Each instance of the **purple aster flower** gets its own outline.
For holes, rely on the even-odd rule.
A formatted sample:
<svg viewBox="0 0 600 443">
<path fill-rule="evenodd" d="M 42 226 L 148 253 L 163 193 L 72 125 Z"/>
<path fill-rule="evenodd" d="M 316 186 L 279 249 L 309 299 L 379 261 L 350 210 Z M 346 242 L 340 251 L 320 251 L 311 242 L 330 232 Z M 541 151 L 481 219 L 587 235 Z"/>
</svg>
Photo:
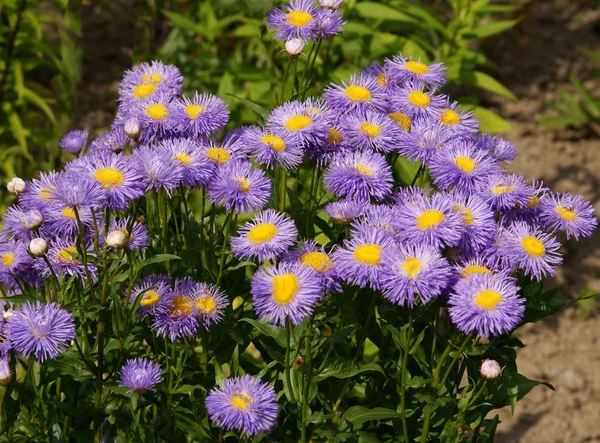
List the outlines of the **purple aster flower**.
<svg viewBox="0 0 600 443">
<path fill-rule="evenodd" d="M 123 151 L 131 141 L 131 140 L 124 131 L 122 127 L 118 126 L 101 134 L 92 140 L 89 150 L 89 154 L 94 154 L 100 151 L 106 151 L 116 153 Z"/>
<path fill-rule="evenodd" d="M 385 66 L 391 80 L 399 84 L 409 83 L 422 84 L 429 87 L 436 88 L 442 87 L 445 83 L 446 79 L 446 68 L 443 63 L 439 63 L 428 65 L 418 60 L 412 60 L 412 57 L 406 58 L 401 55 L 395 56 L 390 60 L 386 58 L 385 62 Z"/>
<path fill-rule="evenodd" d="M 457 101 L 456 101 L 451 104 L 447 104 L 447 106 L 441 110 L 437 118 L 443 127 L 449 130 L 452 134 L 461 135 L 477 134 L 479 127 L 479 121 L 473 118 L 473 112 L 461 111 Z"/>
<path fill-rule="evenodd" d="M 478 148 L 488 153 L 499 161 L 511 162 L 517 158 L 517 149 L 512 143 L 499 137 L 488 135 L 490 134 L 480 134 L 476 139 L 476 143 Z"/>
<path fill-rule="evenodd" d="M 366 211 L 365 213 L 352 223 L 352 234 L 355 235 L 369 231 L 376 230 L 388 235 L 393 239 L 395 239 L 398 233 L 397 225 L 396 221 L 398 216 L 398 207 L 389 205 L 371 205 Z"/>
<path fill-rule="evenodd" d="M 77 172 L 61 174 L 55 185 L 55 188 L 50 191 L 53 197 L 50 207 L 67 208 L 81 212 L 99 208 L 104 205 L 106 196 L 99 182 L 88 176 L 79 174 Z"/>
<path fill-rule="evenodd" d="M 364 201 L 356 201 L 347 199 L 329 203 L 324 207 L 324 212 L 332 218 L 336 223 L 347 223 L 351 222 L 365 213 L 370 204 Z"/>
<path fill-rule="evenodd" d="M 341 86 L 333 83 L 326 87 L 324 91 L 324 96 L 330 108 L 336 111 L 345 113 L 355 110 L 367 110 L 371 109 L 381 112 L 385 112 L 388 107 L 385 90 L 383 88 L 373 76 L 365 74 L 351 76 L 349 83 L 343 81 Z"/>
<path fill-rule="evenodd" d="M 541 281 L 543 277 L 550 275 L 554 275 L 554 268 L 558 266 L 562 263 L 562 259 L 558 251 L 560 247 L 559 242 L 549 234 L 545 233 L 538 228 L 532 227 L 524 222 L 515 222 L 504 231 L 502 242 L 499 246 L 499 252 L 503 258 L 503 263 L 508 267 L 517 267 L 521 269 L 524 274 Z"/>
<path fill-rule="evenodd" d="M 27 241 L 35 236 L 35 230 L 40 228 L 44 220 L 43 214 L 38 209 L 26 210 L 16 205 L 14 205 L 6 209 L 6 213 L 2 217 L 2 222 L 4 230 L 16 238 L 23 241 Z"/>
<path fill-rule="evenodd" d="M 410 244 L 430 245 L 439 248 L 446 246 L 457 246 L 464 232 L 462 216 L 457 212 L 453 211 L 453 200 L 446 194 L 435 194 L 429 199 L 420 199 L 411 204 L 404 204 L 399 207 L 397 222 L 399 239 Z"/>
<path fill-rule="evenodd" d="M 404 245 L 388 248 L 382 255 L 383 266 L 379 273 L 379 277 L 384 298 L 397 305 L 414 307 L 417 294 L 422 303 L 427 303 L 432 299 L 438 297 L 447 286 L 453 274 L 452 269 L 448 263 L 442 256 L 439 250 L 430 246 L 419 245 L 413 246 Z"/>
<path fill-rule="evenodd" d="M 62 137 L 58 144 L 61 149 L 74 153 L 80 152 L 84 146 L 88 136 L 88 132 L 83 130 L 73 130 Z"/>
<path fill-rule="evenodd" d="M 495 265 L 490 264 L 486 259 L 479 255 L 475 255 L 470 258 L 465 260 L 462 260 L 454 267 L 462 279 L 468 279 L 474 276 L 483 274 L 494 275 L 501 273 L 508 274 L 503 270 Z"/>
<path fill-rule="evenodd" d="M 312 315 L 315 305 L 322 297 L 321 279 L 314 270 L 296 263 L 280 263 L 274 266 L 268 266 L 259 270 L 253 275 L 251 285 L 252 303 L 255 311 L 260 319 L 268 321 L 276 326 L 285 327 L 288 317 L 293 325 L 300 325 L 304 319 Z"/>
<path fill-rule="evenodd" d="M 34 304 L 27 301 L 8 318 L 8 332 L 13 348 L 18 352 L 28 358 L 32 353 L 39 362 L 56 358 L 69 347 L 70 343 L 75 337 L 75 327 L 71 313 L 63 309 L 56 303 L 43 304 L 38 301 Z"/>
<path fill-rule="evenodd" d="M 381 281 L 380 277 L 383 266 L 382 256 L 385 250 L 395 245 L 393 239 L 389 236 L 380 231 L 374 230 L 361 232 L 354 236 L 349 240 L 344 240 L 343 248 L 336 249 L 333 253 L 334 265 L 340 278 L 350 284 L 356 285 L 364 288 L 369 284 L 373 289 L 377 290 L 381 288 Z"/>
<path fill-rule="evenodd" d="M 347 23 L 343 18 L 342 11 L 325 8 L 317 11 L 316 15 L 316 19 L 319 37 L 326 40 L 342 32 L 344 27 Z"/>
<path fill-rule="evenodd" d="M 584 200 L 581 195 L 573 195 L 569 193 L 563 194 L 548 194 L 540 200 L 540 218 L 545 227 L 553 232 L 564 231 L 568 240 L 571 236 L 578 240 L 581 237 L 587 237 L 591 236 L 597 226 L 597 219 L 594 215 L 594 209 L 590 203 Z"/>
<path fill-rule="evenodd" d="M 5 239 L 0 242 L 0 274 L 10 275 L 21 274 L 31 267 L 32 261 L 27 251 L 27 243 L 20 241 L 16 241 L 9 239 Z"/>
<path fill-rule="evenodd" d="M 208 330 L 210 326 L 219 322 L 220 322 L 223 317 L 225 308 L 229 305 L 229 301 L 225 293 L 215 286 L 205 283 L 196 283 L 191 292 L 190 297 L 199 316 L 203 324 L 204 328 Z"/>
<path fill-rule="evenodd" d="M 121 87 L 119 91 L 119 100 L 122 102 L 138 101 L 146 99 L 158 94 L 164 94 L 172 97 L 181 93 L 183 86 L 184 79 L 177 67 L 173 65 L 166 65 L 158 61 L 153 61 L 149 64 L 143 63 L 126 72 L 121 83 Z"/>
<path fill-rule="evenodd" d="M 25 209 L 36 209 L 42 211 L 47 207 L 54 197 L 51 191 L 56 188 L 56 184 L 60 176 L 60 173 L 52 171 L 47 173 L 41 172 L 39 180 L 37 178 L 30 181 L 25 188 L 24 193 L 20 196 L 19 201 L 20 205 Z"/>
<path fill-rule="evenodd" d="M 441 125 L 433 124 L 426 120 L 418 120 L 412 123 L 412 129 L 408 132 L 402 133 L 398 144 L 398 153 L 413 161 L 421 161 L 427 165 L 431 162 L 432 158 L 436 156 L 438 152 L 445 148 L 451 138 L 451 133 Z"/>
<path fill-rule="evenodd" d="M 201 144 L 200 150 L 200 154 L 202 158 L 207 160 L 217 167 L 219 167 L 230 161 L 244 158 L 244 151 L 245 147 L 242 140 L 237 137 L 237 133 L 231 136 L 231 133 L 220 143 L 214 140 Z"/>
<path fill-rule="evenodd" d="M 270 169 L 280 166 L 287 170 L 296 169 L 302 161 L 303 155 L 303 148 L 297 144 L 296 138 L 290 136 L 283 131 L 272 130 L 274 128 L 262 128 L 255 126 L 244 128 L 243 140 L 255 157 L 258 163 L 265 166 Z"/>
<path fill-rule="evenodd" d="M 456 284 L 448 300 L 450 318 L 459 330 L 467 334 L 471 334 L 475 332 L 480 336 L 498 336 L 510 332 L 516 328 L 522 320 L 525 310 L 525 300 L 518 296 L 518 288 L 513 279 L 502 276 L 497 276 L 485 274 L 474 275 L 468 279 L 460 279 Z"/>
<path fill-rule="evenodd" d="M 297 229 L 294 223 L 291 219 L 285 217 L 284 213 L 277 212 L 271 209 L 268 209 L 263 211 L 257 216 L 238 230 L 238 236 L 231 237 L 231 249 L 235 257 L 239 259 L 245 259 L 258 258 L 259 261 L 270 260 L 274 259 L 285 252 L 297 242 Z"/>
<path fill-rule="evenodd" d="M 384 66 L 374 61 L 368 66 L 364 69 L 363 74 L 374 77 L 379 85 L 387 92 L 391 90 L 393 83 L 389 77 L 388 73 Z"/>
<path fill-rule="evenodd" d="M 273 110 L 268 119 L 267 125 L 270 129 L 286 139 L 293 140 L 297 145 L 302 146 L 312 144 L 318 145 L 323 143 L 327 140 L 328 134 L 328 120 L 325 114 L 321 112 L 314 112 L 320 108 L 312 106 L 308 110 L 306 104 L 296 101 L 287 102 Z"/>
<path fill-rule="evenodd" d="M 85 269 L 79 258 L 77 248 L 74 241 L 66 239 L 57 238 L 50 243 L 47 255 L 48 259 L 51 264 L 54 271 L 59 277 L 66 276 L 77 276 L 80 278 L 85 278 Z M 34 266 L 45 279 L 49 277 L 53 274 L 44 260 L 35 260 Z M 88 269 L 91 275 L 95 277 L 97 270 L 97 266 L 93 263 L 88 263 Z M 83 244 L 88 251 L 92 249 L 89 245 Z"/>
<path fill-rule="evenodd" d="M 359 111 L 348 114 L 343 121 L 349 144 L 358 149 L 370 149 L 386 153 L 390 153 L 397 147 L 402 131 L 398 126 L 388 115 L 377 112 L 369 111 Z"/>
<path fill-rule="evenodd" d="M 155 386 L 162 381 L 162 370 L 159 364 L 144 358 L 128 359 L 126 363 L 122 368 L 120 372 L 120 385 L 127 388 L 129 394 L 136 393 L 140 394 L 144 392 L 154 390 Z"/>
<path fill-rule="evenodd" d="M 526 184 L 523 176 L 512 174 L 506 175 L 502 173 L 498 173 L 490 176 L 482 183 L 478 187 L 478 194 L 491 205 L 494 210 L 510 210 L 519 206 L 521 207 L 526 206 L 532 193 L 532 189 L 530 185 Z"/>
<path fill-rule="evenodd" d="M 527 186 L 528 195 L 527 204 L 523 205 L 517 204 L 514 208 L 501 210 L 499 223 L 503 225 L 507 225 L 515 221 L 525 221 L 529 224 L 535 225 L 540 223 L 540 207 L 541 199 L 550 191 L 548 187 L 544 187 L 543 182 L 533 180 L 531 186 Z"/>
<path fill-rule="evenodd" d="M 172 192 L 183 181 L 183 169 L 169 158 L 165 158 L 163 151 L 150 146 L 142 146 L 133 153 L 131 160 L 135 169 L 146 187 L 145 193 L 152 189 L 159 190 L 164 188 L 169 196 Z"/>
<path fill-rule="evenodd" d="M 250 435 L 255 435 L 262 431 L 267 431 L 273 428 L 276 422 L 278 409 L 276 392 L 272 387 L 258 378 L 247 375 L 225 381 L 221 387 L 212 389 L 206 397 L 206 407 L 211 420 L 225 430 L 237 430 Z"/>
<path fill-rule="evenodd" d="M 133 115 L 138 118 L 141 126 L 141 130 L 139 138 L 141 143 L 152 143 L 163 137 L 169 133 L 172 123 L 173 116 L 172 115 L 173 104 L 170 98 L 163 94 L 159 94 L 135 104 L 135 107 L 131 110 L 132 114 L 127 113 L 123 115 L 122 120 L 126 121 Z"/>
<path fill-rule="evenodd" d="M 325 293 L 342 292 L 340 282 L 340 278 L 336 275 L 334 264 L 332 259 L 325 249 L 312 240 L 307 240 L 298 248 L 285 255 L 282 260 L 288 262 L 299 264 L 308 268 L 316 272 L 320 278 L 322 287 Z"/>
<path fill-rule="evenodd" d="M 471 193 L 491 176 L 500 172 L 500 169 L 495 159 L 491 158 L 488 154 L 477 149 L 472 142 L 463 139 L 454 141 L 438 152 L 432 158 L 428 165 L 434 184 L 442 190 L 455 189 L 460 192 L 467 193 Z"/>
<path fill-rule="evenodd" d="M 77 219 L 78 214 L 81 222 L 84 227 L 91 226 L 93 222 L 91 210 L 87 208 L 78 208 L 76 214 L 74 209 L 69 206 L 62 204 L 52 204 L 45 212 L 45 220 L 43 234 L 50 237 L 54 236 L 63 237 L 76 236 L 79 230 Z"/>
<path fill-rule="evenodd" d="M 140 222 L 136 220 L 126 219 L 114 220 L 111 222 L 109 231 L 118 230 L 122 231 L 128 238 L 127 248 L 132 251 L 136 251 L 147 248 L 150 244 L 150 238 L 148 228 Z M 100 229 L 101 238 L 100 240 L 103 245 L 104 239 L 104 230 Z"/>
<path fill-rule="evenodd" d="M 211 94 L 199 94 L 197 91 L 192 99 L 185 97 L 175 100 L 172 105 L 172 113 L 171 126 L 174 131 L 185 136 L 192 137 L 206 136 L 214 132 L 220 131 L 224 129 L 229 119 L 229 109 L 223 100 Z"/>
<path fill-rule="evenodd" d="M 476 195 L 471 195 L 467 196 L 458 194 L 454 194 L 449 196 L 452 201 L 452 210 L 461 216 L 462 236 L 458 246 L 465 252 L 472 255 L 479 252 L 489 245 L 497 229 L 495 224 L 494 213 L 489 205 Z"/>
<path fill-rule="evenodd" d="M 324 177 L 324 182 L 328 190 L 339 197 L 368 201 L 372 197 L 378 200 L 382 200 L 391 194 L 393 182 L 392 170 L 382 155 L 365 151 L 359 151 L 346 155 L 338 155 L 333 158 Z"/>
<path fill-rule="evenodd" d="M 142 280 L 132 289 L 129 300 L 132 304 L 139 297 L 141 297 L 137 313 L 140 318 L 144 318 L 149 315 L 154 316 L 156 307 L 171 293 L 170 280 L 167 276 L 161 276 L 149 275 Z"/>
<path fill-rule="evenodd" d="M 169 338 L 172 342 L 185 338 L 192 338 L 196 336 L 199 324 L 199 314 L 195 307 L 192 295 L 196 283 L 188 278 L 175 280 L 174 289 L 163 296 L 152 312 L 153 316 L 153 322 L 152 327 L 158 336 L 165 338 Z"/>
<path fill-rule="evenodd" d="M 309 158 L 313 158 L 317 160 L 317 168 L 321 169 L 327 165 L 336 154 L 340 154 L 344 152 L 349 152 L 354 150 L 349 143 L 343 122 L 343 116 L 339 115 L 328 118 L 327 130 L 328 134 L 326 139 L 317 143 L 308 145 L 303 148 Z"/>
<path fill-rule="evenodd" d="M 316 9 L 312 0 L 291 0 L 290 6 L 282 5 L 281 8 L 274 8 L 270 10 L 267 16 L 267 23 L 273 30 L 279 40 L 287 41 L 292 38 L 299 38 L 316 40 L 318 32 L 317 15 Z"/>
<path fill-rule="evenodd" d="M 429 91 L 420 83 L 408 83 L 396 89 L 392 97 L 392 105 L 396 111 L 408 115 L 411 119 L 420 118 L 435 118 L 435 116 L 440 114 L 447 102 L 446 96 L 440 95 L 435 95 Z"/>
<path fill-rule="evenodd" d="M 209 199 L 211 202 L 225 206 L 227 211 L 234 210 L 242 213 L 255 211 L 260 209 L 266 205 L 271 194 L 271 183 L 269 179 L 261 169 L 252 169 L 252 165 L 249 161 L 243 160 L 236 160 L 228 163 L 219 169 L 218 173 L 209 185 Z"/>
<path fill-rule="evenodd" d="M 183 184 L 188 187 L 197 187 L 208 184 L 214 175 L 215 171 L 214 163 L 202 155 L 200 144 L 196 140 L 189 138 L 174 138 L 161 141 L 157 149 L 159 154 L 169 159 L 181 169 Z"/>
<path fill-rule="evenodd" d="M 392 109 L 392 111 L 388 113 L 389 118 L 402 130 L 405 132 L 411 132 L 412 118 L 404 113 L 396 111 Z"/>
<path fill-rule="evenodd" d="M 417 201 L 427 200 L 430 196 L 430 190 L 426 190 L 420 187 L 416 186 L 408 186 L 410 187 L 402 188 L 398 189 L 394 196 L 394 199 L 397 205 L 401 206 L 407 204 L 415 205 Z"/>
<path fill-rule="evenodd" d="M 130 202 L 144 195 L 145 189 L 144 179 L 137 170 L 131 156 L 126 156 L 109 152 L 102 151 L 94 154 L 82 157 L 75 161 L 67 168 L 67 172 L 86 172 L 99 183 L 103 190 L 106 198 L 106 203 L 108 207 L 114 210 L 123 210 L 127 208 Z"/>
</svg>

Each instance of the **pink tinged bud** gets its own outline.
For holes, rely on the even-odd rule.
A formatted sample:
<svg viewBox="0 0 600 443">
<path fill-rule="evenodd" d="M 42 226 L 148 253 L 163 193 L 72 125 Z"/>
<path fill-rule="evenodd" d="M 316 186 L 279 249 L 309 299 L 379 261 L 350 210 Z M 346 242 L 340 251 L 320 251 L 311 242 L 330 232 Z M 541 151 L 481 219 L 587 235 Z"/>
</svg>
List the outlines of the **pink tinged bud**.
<svg viewBox="0 0 600 443">
<path fill-rule="evenodd" d="M 502 368 L 498 362 L 490 359 L 486 359 L 481 363 L 480 373 L 483 378 L 488 381 L 492 381 L 498 379 L 502 372 Z"/>
<path fill-rule="evenodd" d="M 305 46 L 305 42 L 300 38 L 293 38 L 285 42 L 285 47 L 286 51 L 290 57 L 297 57 L 301 55 L 303 50 Z"/>
<path fill-rule="evenodd" d="M 6 184 L 9 193 L 15 196 L 19 196 L 24 190 L 25 186 L 25 182 L 21 179 L 17 177 L 15 177 Z"/>
<path fill-rule="evenodd" d="M 48 244 L 44 239 L 40 238 L 35 238 L 30 241 L 29 246 L 29 251 L 33 257 L 42 257 L 48 250 Z"/>
<path fill-rule="evenodd" d="M 0 358 L 0 386 L 6 386 L 13 376 L 13 372 L 10 366 L 10 361 L 7 355 L 6 357 Z"/>
<path fill-rule="evenodd" d="M 121 249 L 128 245 L 128 238 L 126 234 L 120 230 L 111 230 L 107 235 L 106 239 L 107 245 L 116 249 Z"/>
<path fill-rule="evenodd" d="M 44 218 L 40 211 L 36 210 L 32 210 L 27 212 L 21 220 L 21 224 L 27 229 L 32 231 L 39 227 L 43 223 Z"/>
<path fill-rule="evenodd" d="M 124 131 L 129 137 L 133 139 L 137 139 L 140 134 L 141 128 L 140 129 L 140 124 L 138 120 L 134 118 L 127 120 L 124 127 Z"/>
<path fill-rule="evenodd" d="M 336 10 L 340 8 L 343 2 L 343 0 L 320 0 L 319 5 L 320 3 L 320 7 L 325 8 L 333 9 Z"/>
</svg>

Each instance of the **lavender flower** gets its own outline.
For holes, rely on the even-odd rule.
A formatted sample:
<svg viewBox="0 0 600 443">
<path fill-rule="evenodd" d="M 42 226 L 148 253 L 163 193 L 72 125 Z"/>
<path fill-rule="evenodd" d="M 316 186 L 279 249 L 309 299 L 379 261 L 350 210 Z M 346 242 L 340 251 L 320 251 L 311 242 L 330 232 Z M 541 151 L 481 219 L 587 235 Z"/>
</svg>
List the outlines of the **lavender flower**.
<svg viewBox="0 0 600 443">
<path fill-rule="evenodd" d="M 88 136 L 88 132 L 83 130 L 75 130 L 68 133 L 62 137 L 58 144 L 60 148 L 68 152 L 77 153 L 82 150 L 84 146 Z"/>
<path fill-rule="evenodd" d="M 406 58 L 401 55 L 393 57 L 391 60 L 386 59 L 385 66 L 389 74 L 389 78 L 394 82 L 401 84 L 410 82 L 423 84 L 429 87 L 438 88 L 444 85 L 446 78 L 446 67 L 441 63 L 428 65 L 418 60 L 412 60 L 412 57 Z"/>
<path fill-rule="evenodd" d="M 566 233 L 567 239 L 571 237 L 578 238 L 591 236 L 597 226 L 597 219 L 594 215 L 594 209 L 590 203 L 584 200 L 582 196 L 567 193 L 565 194 L 550 194 L 545 196 L 540 201 L 540 219 L 547 229 L 553 232 L 562 231 Z"/>
<path fill-rule="evenodd" d="M 129 359 L 122 368 L 120 374 L 121 375 L 120 384 L 128 389 L 128 394 L 136 393 L 140 394 L 144 392 L 154 390 L 155 386 L 162 381 L 162 370 L 159 364 L 144 358 L 137 358 L 135 359 Z"/>
<path fill-rule="evenodd" d="M 172 108 L 171 127 L 176 133 L 189 137 L 193 137 L 206 136 L 214 132 L 220 131 L 224 129 L 229 119 L 229 109 L 223 100 L 211 94 L 199 94 L 197 91 L 192 99 L 185 97 L 173 101 Z"/>
<path fill-rule="evenodd" d="M 370 109 L 382 112 L 387 110 L 386 94 L 382 87 L 371 75 L 362 74 L 360 75 L 352 75 L 349 82 L 342 81 L 342 85 L 331 84 L 325 88 L 324 96 L 330 108 L 344 113 L 355 110 L 361 110 L 365 111 Z"/>
<path fill-rule="evenodd" d="M 317 13 L 313 0 L 291 0 L 290 6 L 282 5 L 281 9 L 275 8 L 271 9 L 267 16 L 267 23 L 272 28 L 275 33 L 277 38 L 284 41 L 294 38 L 312 39 L 316 40 L 318 30 L 317 21 Z"/>
</svg>

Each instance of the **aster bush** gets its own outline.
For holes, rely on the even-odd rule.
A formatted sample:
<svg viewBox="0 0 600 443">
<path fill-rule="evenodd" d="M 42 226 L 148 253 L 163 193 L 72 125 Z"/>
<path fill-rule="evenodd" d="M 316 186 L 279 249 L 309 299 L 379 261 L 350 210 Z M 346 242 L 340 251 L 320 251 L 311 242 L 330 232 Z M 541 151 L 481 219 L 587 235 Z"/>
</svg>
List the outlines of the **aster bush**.
<svg viewBox="0 0 600 443">
<path fill-rule="evenodd" d="M 64 135 L 60 148 L 79 155 L 60 169 L 26 182 L 14 180 L 8 186 L 16 201 L 5 213 L 0 238 L 0 279 L 4 308 L 0 326 L 0 434 L 9 441 L 384 441 L 492 441 L 499 418 L 492 411 L 515 403 L 540 383 L 518 373 L 515 349 L 524 345 L 512 333 L 521 326 L 558 312 L 567 302 L 543 285 L 561 263 L 561 243 L 591 236 L 597 224 L 591 205 L 578 196 L 552 192 L 541 183 L 507 172 L 518 151 L 508 141 L 479 132 L 478 120 L 443 93 L 448 71 L 443 63 L 429 64 L 407 53 L 377 61 L 310 98 L 306 95 L 318 72 L 317 61 L 323 42 L 343 31 L 342 0 L 295 0 L 268 13 L 267 22 L 287 52 L 278 105 L 272 111 L 246 100 L 241 102 L 257 116 L 252 127 L 232 122 L 224 100 L 208 92 L 184 93 L 184 78 L 176 66 L 154 61 L 133 67 L 122 78 L 118 111 L 111 128 L 88 143 L 79 131 Z"/>
</svg>

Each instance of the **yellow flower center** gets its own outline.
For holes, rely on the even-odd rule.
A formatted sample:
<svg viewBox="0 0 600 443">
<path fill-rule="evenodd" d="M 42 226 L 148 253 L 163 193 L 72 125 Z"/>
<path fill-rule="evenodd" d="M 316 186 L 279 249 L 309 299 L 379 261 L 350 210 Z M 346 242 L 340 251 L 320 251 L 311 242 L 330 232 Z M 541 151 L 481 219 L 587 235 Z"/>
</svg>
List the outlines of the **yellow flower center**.
<svg viewBox="0 0 600 443">
<path fill-rule="evenodd" d="M 292 11 L 287 14 L 286 21 L 290 24 L 295 27 L 303 27 L 310 23 L 313 19 L 312 15 L 305 11 L 297 10 L 299 11 Z"/>
<path fill-rule="evenodd" d="M 71 264 L 76 263 L 77 261 L 73 256 L 73 254 L 77 254 L 77 250 L 75 246 L 71 246 L 71 247 L 64 248 L 59 251 L 56 256 L 56 261 L 60 263 Z"/>
<path fill-rule="evenodd" d="M 487 267 L 479 265 L 469 265 L 471 266 L 467 266 L 461 271 L 461 275 L 463 278 L 467 278 L 471 275 L 478 274 L 485 274 L 492 275 L 492 272 Z"/>
<path fill-rule="evenodd" d="M 200 114 L 206 110 L 207 109 L 203 106 L 195 104 L 193 104 L 185 106 L 184 111 L 190 119 L 196 119 L 198 116 Z"/>
<path fill-rule="evenodd" d="M 525 236 L 521 241 L 521 245 L 527 254 L 533 257 L 538 258 L 545 256 L 546 249 L 542 241 L 537 238 L 533 236 Z"/>
<path fill-rule="evenodd" d="M 299 280 L 297 276 L 291 273 L 289 274 L 285 274 L 274 276 L 272 280 L 273 287 L 273 291 L 272 295 L 275 302 L 281 305 L 287 305 L 293 300 L 297 293 L 299 288 Z"/>
<path fill-rule="evenodd" d="M 465 206 L 463 205 L 456 205 L 451 208 L 455 212 L 460 212 L 464 219 L 465 224 L 469 226 L 472 225 L 472 224 L 474 220 L 472 212 Z"/>
<path fill-rule="evenodd" d="M 426 230 L 436 226 L 440 223 L 445 219 L 443 212 L 438 210 L 430 209 L 426 210 L 417 217 L 417 228 L 420 230 Z"/>
<path fill-rule="evenodd" d="M 354 169 L 355 169 L 361 174 L 367 176 L 371 176 L 374 174 L 373 173 L 372 169 L 367 166 L 368 165 L 361 163 L 359 163 L 354 165 Z"/>
<path fill-rule="evenodd" d="M 445 109 L 441 117 L 441 121 L 443 125 L 448 126 L 453 126 L 458 125 L 461 121 L 459 114 L 454 111 L 450 109 Z"/>
<path fill-rule="evenodd" d="M 577 219 L 577 215 L 576 214 L 572 209 L 558 205 L 555 209 L 555 212 L 563 219 L 568 221 L 572 221 Z"/>
<path fill-rule="evenodd" d="M 246 178 L 242 177 L 236 177 L 235 180 L 236 181 L 240 184 L 240 190 L 245 193 L 250 189 L 250 183 Z"/>
<path fill-rule="evenodd" d="M 308 266 L 320 273 L 325 273 L 329 271 L 333 264 L 333 262 L 330 257 L 326 254 L 322 252 L 316 251 L 311 252 L 307 252 L 301 256 L 300 261 L 303 265 Z"/>
<path fill-rule="evenodd" d="M 248 407 L 252 401 L 252 397 L 244 393 L 242 394 L 236 394 L 232 397 L 231 401 L 231 405 L 235 408 L 240 410 L 244 410 L 248 408 Z"/>
<path fill-rule="evenodd" d="M 254 244 L 261 244 L 266 242 L 272 239 L 278 233 L 278 229 L 276 225 L 271 223 L 259 223 L 250 229 L 247 236 L 249 241 Z"/>
<path fill-rule="evenodd" d="M 539 206 L 540 202 L 539 198 L 537 196 L 533 195 L 528 199 L 527 206 L 527 207 L 533 209 Z"/>
<path fill-rule="evenodd" d="M 155 120 L 161 120 L 165 118 L 169 115 L 168 109 L 167 109 L 166 105 L 160 103 L 156 103 L 148 106 L 145 111 L 148 116 Z"/>
<path fill-rule="evenodd" d="M 211 147 L 206 150 L 206 154 L 208 159 L 214 163 L 220 165 L 226 163 L 230 158 L 230 154 L 224 148 L 218 147 Z"/>
<path fill-rule="evenodd" d="M 371 265 L 375 265 L 379 264 L 380 260 L 381 253 L 383 248 L 378 245 L 374 244 L 364 244 L 356 247 L 353 254 L 356 261 L 366 264 Z"/>
<path fill-rule="evenodd" d="M 426 74 L 428 71 L 428 66 L 422 62 L 409 60 L 409 61 L 405 62 L 404 67 L 407 70 L 417 74 Z"/>
<path fill-rule="evenodd" d="M 493 187 L 492 186 L 491 190 L 493 194 L 500 195 L 506 193 L 512 192 L 515 189 L 514 186 L 506 185 L 497 185 Z"/>
<path fill-rule="evenodd" d="M 178 160 L 183 166 L 185 166 L 189 164 L 191 160 L 191 157 L 188 155 L 184 153 L 178 153 L 174 155 L 174 159 Z"/>
<path fill-rule="evenodd" d="M 75 211 L 71 208 L 69 207 L 65 207 L 61 212 L 63 216 L 64 216 L 71 219 L 76 219 Z"/>
<path fill-rule="evenodd" d="M 389 82 L 387 77 L 386 77 L 385 73 L 381 73 L 377 75 L 377 81 L 380 85 L 385 87 L 388 86 Z"/>
<path fill-rule="evenodd" d="M 322 113 L 321 109 L 320 109 L 316 107 L 307 107 L 306 110 L 306 114 L 309 115 L 311 114 L 316 115 L 321 115 Z"/>
<path fill-rule="evenodd" d="M 360 101 L 369 101 L 371 98 L 371 92 L 366 87 L 357 85 L 350 85 L 345 90 L 345 95 L 351 100 L 355 102 Z"/>
<path fill-rule="evenodd" d="M 419 274 L 422 269 L 423 265 L 421 261 L 416 257 L 408 257 L 405 261 L 403 265 L 403 269 L 407 276 L 413 279 Z"/>
<path fill-rule="evenodd" d="M 430 102 L 430 97 L 426 94 L 420 91 L 414 91 L 409 94 L 408 98 L 410 103 L 418 107 L 423 108 L 429 106 Z"/>
<path fill-rule="evenodd" d="M 193 309 L 193 305 L 191 300 L 184 296 L 176 296 L 172 298 L 171 314 L 180 316 L 185 315 L 191 313 Z"/>
<path fill-rule="evenodd" d="M 265 145 L 269 146 L 274 150 L 278 152 L 282 152 L 285 151 L 286 147 L 285 141 L 280 137 L 279 136 L 271 135 L 266 135 L 261 138 L 261 142 Z"/>
<path fill-rule="evenodd" d="M 374 125 L 369 122 L 363 122 L 360 128 L 360 131 L 365 134 L 370 138 L 374 138 L 379 134 L 381 130 L 381 126 L 379 125 Z"/>
<path fill-rule="evenodd" d="M 287 129 L 291 131 L 296 131 L 301 130 L 309 126 L 313 123 L 312 119 L 305 115 L 297 114 L 287 119 L 284 125 Z"/>
<path fill-rule="evenodd" d="M 145 98 L 149 96 L 155 91 L 156 87 L 154 84 L 145 83 L 136 86 L 133 91 L 133 94 L 136 99 L 140 99 Z"/>
<path fill-rule="evenodd" d="M 156 73 L 152 73 L 150 74 L 145 74 L 142 76 L 142 80 L 146 83 L 152 83 L 156 84 L 161 82 L 163 78 L 160 74 Z"/>
<path fill-rule="evenodd" d="M 208 296 L 201 298 L 196 301 L 196 306 L 199 311 L 203 313 L 207 313 L 210 314 L 215 312 L 216 308 L 216 303 L 213 297 L 209 296 Z"/>
<path fill-rule="evenodd" d="M 140 302 L 140 305 L 144 307 L 152 306 L 160 301 L 160 296 L 157 292 L 152 290 L 147 290 L 149 291 L 145 292 Z"/>
<path fill-rule="evenodd" d="M 477 163 L 473 158 L 466 156 L 457 156 L 455 159 L 455 165 L 460 169 L 467 173 L 472 173 L 477 164 Z"/>
<path fill-rule="evenodd" d="M 488 310 L 493 310 L 497 304 L 501 302 L 503 299 L 502 295 L 498 291 L 486 289 L 488 290 L 483 290 L 476 296 L 475 300 L 475 304 L 480 308 Z"/>
<path fill-rule="evenodd" d="M 109 189 L 120 186 L 123 182 L 125 178 L 124 174 L 119 169 L 113 168 L 98 168 L 94 173 L 94 177 L 100 184 L 104 189 Z"/>
<path fill-rule="evenodd" d="M 3 254 L 1 258 L 4 266 L 7 267 L 11 266 L 14 262 L 15 261 L 15 257 L 14 253 L 10 252 Z"/>
<path fill-rule="evenodd" d="M 394 112 L 389 114 L 389 117 L 397 123 L 400 127 L 406 131 L 410 131 L 411 125 L 411 118 L 405 114 L 403 113 L 398 112 Z"/>
<path fill-rule="evenodd" d="M 52 190 L 55 189 L 52 185 L 51 187 L 43 187 L 39 192 L 39 197 L 43 200 L 48 200 L 52 199 Z"/>
<path fill-rule="evenodd" d="M 328 135 L 327 142 L 330 145 L 334 145 L 339 143 L 343 140 L 343 136 L 342 135 L 339 131 L 334 128 L 330 128 L 328 131 Z"/>
</svg>

